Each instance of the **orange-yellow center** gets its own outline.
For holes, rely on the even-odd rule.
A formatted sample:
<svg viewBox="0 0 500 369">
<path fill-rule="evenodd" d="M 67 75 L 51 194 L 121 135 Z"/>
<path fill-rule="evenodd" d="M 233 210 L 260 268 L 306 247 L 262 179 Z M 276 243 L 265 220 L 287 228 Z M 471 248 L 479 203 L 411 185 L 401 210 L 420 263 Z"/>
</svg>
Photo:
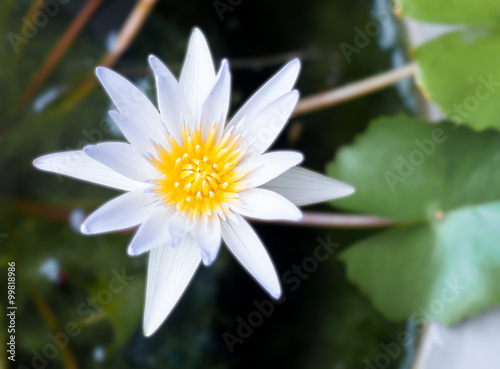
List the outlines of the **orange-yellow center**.
<svg viewBox="0 0 500 369">
<path fill-rule="evenodd" d="M 247 172 L 235 169 L 247 151 L 237 148 L 242 139 L 240 135 L 235 134 L 233 130 L 226 132 L 220 140 L 216 142 L 219 125 L 213 125 L 208 132 L 206 139 L 203 139 L 200 124 L 194 130 L 184 125 L 182 132 L 182 146 L 172 136 L 167 135 L 170 149 L 155 145 L 158 155 L 149 159 L 150 163 L 159 171 L 164 174 L 164 178 L 156 180 L 153 190 L 166 206 L 175 206 L 177 210 L 188 218 L 195 218 L 202 216 L 207 218 L 216 213 L 224 217 L 228 212 L 230 205 L 239 203 L 238 193 L 246 188 L 243 179 Z"/>
</svg>

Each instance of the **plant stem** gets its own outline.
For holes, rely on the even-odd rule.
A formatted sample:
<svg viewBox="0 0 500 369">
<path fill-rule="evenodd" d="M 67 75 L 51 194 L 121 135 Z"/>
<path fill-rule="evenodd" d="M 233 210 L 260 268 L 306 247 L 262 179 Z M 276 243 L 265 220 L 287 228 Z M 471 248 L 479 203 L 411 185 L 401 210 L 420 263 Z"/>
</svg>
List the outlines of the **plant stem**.
<svg viewBox="0 0 500 369">
<path fill-rule="evenodd" d="M 157 1 L 158 0 L 139 0 L 127 19 L 119 34 L 113 49 L 110 51 L 100 60 L 99 65 L 106 66 L 113 66 L 116 62 L 128 48 L 146 20 L 151 12 Z"/>
<path fill-rule="evenodd" d="M 298 221 L 287 221 L 267 220 L 255 219 L 255 221 L 269 223 L 302 226 L 326 227 L 347 228 L 373 228 L 394 226 L 400 224 L 400 222 L 376 217 L 353 214 L 320 213 L 316 212 L 303 212 L 303 218 Z M 27 200 L 19 199 L 14 199 L 12 204 L 20 210 L 26 213 L 34 216 L 38 216 L 58 222 L 68 222 L 69 216 L 71 211 L 71 207 L 65 207 Z"/>
<path fill-rule="evenodd" d="M 371 93 L 380 90 L 393 84 L 403 79 L 414 75 L 417 69 L 417 63 L 412 63 L 403 67 L 368 78 L 361 81 L 349 84 L 345 86 L 321 93 L 302 99 L 298 104 L 294 112 L 294 116 L 300 115 L 345 102 Z"/>
<path fill-rule="evenodd" d="M 14 206 L 23 212 L 35 216 L 37 216 L 42 218 L 59 222 L 68 222 L 69 216 L 72 208 L 67 207 L 63 207 L 55 205 L 49 204 L 28 200 L 17 198 L 13 198 L 15 199 L 11 199 L 13 207 Z"/>
<path fill-rule="evenodd" d="M 138 0 L 136 5 L 128 17 L 119 34 L 113 49 L 103 56 L 97 65 L 111 67 L 112 67 L 127 49 L 139 31 L 157 2 L 157 0 Z M 90 93 L 97 83 L 92 71 L 84 83 L 75 91 L 74 91 L 62 105 L 61 110 L 65 112 L 71 109 L 89 93 Z"/>
<path fill-rule="evenodd" d="M 55 316 L 50 307 L 48 303 L 38 291 L 35 286 L 29 285 L 28 290 L 33 301 L 35 306 L 37 309 L 45 324 L 50 330 L 52 334 L 56 334 L 62 330 L 59 325 Z M 62 355 L 61 359 L 66 369 L 78 369 L 77 363 L 73 354 L 69 347 L 67 347 L 61 351 Z"/>
<path fill-rule="evenodd" d="M 98 65 L 111 66 L 120 58 L 141 28 L 144 22 L 158 0 L 139 0 L 121 30 L 114 48 L 102 58 Z M 61 101 L 59 106 L 55 109 L 58 113 L 63 114 L 71 110 L 76 105 L 86 96 L 92 91 L 96 84 L 96 80 L 94 76 L 94 70 L 84 78 L 83 83 L 76 89 Z M 3 140 L 14 133 L 25 122 L 21 121 L 16 123 L 12 127 L 5 131 L 0 136 L 0 140 Z M 99 0 L 90 0 L 96 3 Z"/>
<path fill-rule="evenodd" d="M 381 218 L 362 215 L 342 214 L 307 212 L 303 212 L 303 218 L 298 221 L 293 221 L 259 220 L 257 221 L 261 222 L 299 226 L 329 227 L 338 228 L 374 228 L 394 226 L 399 224 L 399 222 Z"/>
<path fill-rule="evenodd" d="M 58 42 L 52 50 L 42 66 L 33 77 L 16 105 L 16 110 L 20 109 L 31 100 L 33 96 L 60 61 L 88 21 L 102 2 L 102 0 L 88 0 L 88 1 L 59 40 Z"/>
</svg>

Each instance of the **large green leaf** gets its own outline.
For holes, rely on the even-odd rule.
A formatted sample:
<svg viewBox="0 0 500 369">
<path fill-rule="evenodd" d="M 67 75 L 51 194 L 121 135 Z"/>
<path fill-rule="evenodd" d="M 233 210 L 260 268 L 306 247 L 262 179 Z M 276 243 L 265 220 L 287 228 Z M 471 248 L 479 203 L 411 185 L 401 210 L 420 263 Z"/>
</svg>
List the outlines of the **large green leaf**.
<svg viewBox="0 0 500 369">
<path fill-rule="evenodd" d="M 500 159 L 500 134 L 496 132 L 475 133 L 468 128 L 447 123 L 435 125 L 403 116 L 377 120 L 352 146 L 342 149 L 336 163 L 329 164 L 328 173 L 355 186 L 358 191 L 351 197 L 335 202 L 339 207 L 403 221 L 406 225 L 382 233 L 353 245 L 341 257 L 347 264 L 349 279 L 358 285 L 382 312 L 394 319 L 409 317 L 434 320 L 449 324 L 500 302 L 500 286 L 497 282 L 500 271 Z"/>
<path fill-rule="evenodd" d="M 415 54 L 420 70 L 420 81 L 424 90 L 430 99 L 436 102 L 450 119 L 458 123 L 466 123 L 479 130 L 492 127 L 500 129 L 500 62 L 500 34 L 483 31 L 465 31 L 451 33 L 438 38 L 424 44 L 417 49 Z"/>
<path fill-rule="evenodd" d="M 500 12 L 500 2 L 496 0 L 478 0 L 474 1 L 466 0 L 399 0 L 398 3 L 403 15 L 423 21 L 439 23 L 466 24 L 485 27 L 498 27 L 498 19 Z"/>
<path fill-rule="evenodd" d="M 496 0 L 481 0 L 477 1 L 461 0 L 400 0 L 400 8 L 403 15 L 429 22 L 453 24 L 458 25 L 460 30 L 434 39 L 418 47 L 414 53 L 419 66 L 419 82 L 425 93 L 432 101 L 436 102 L 447 116 L 456 123 L 465 123 L 478 130 L 489 128 L 500 129 L 500 121 L 497 107 L 500 105 L 500 65 L 498 61 L 500 57 L 500 26 L 500 2 Z"/>
</svg>

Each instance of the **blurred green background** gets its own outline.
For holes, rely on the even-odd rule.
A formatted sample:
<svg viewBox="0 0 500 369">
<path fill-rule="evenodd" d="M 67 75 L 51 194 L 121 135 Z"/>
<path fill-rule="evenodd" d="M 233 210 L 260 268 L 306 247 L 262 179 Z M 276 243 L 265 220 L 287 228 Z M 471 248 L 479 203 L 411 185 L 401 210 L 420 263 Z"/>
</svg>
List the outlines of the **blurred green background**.
<svg viewBox="0 0 500 369">
<path fill-rule="evenodd" d="M 125 251 L 131 233 L 86 237 L 74 230 L 81 216 L 117 194 L 112 190 L 34 170 L 31 163 L 35 157 L 51 152 L 79 149 L 97 141 L 123 139 L 106 115 L 113 105 L 99 85 L 87 93 L 78 94 L 137 2 L 130 0 L 104 0 L 44 83 L 26 101 L 22 99 L 30 82 L 74 19 L 80 16 L 85 0 L 58 1 L 58 11 L 25 42 L 13 41 L 11 33 L 22 35 L 25 20 L 42 0 L 3 0 L 0 6 L 0 27 L 3 37 L 0 46 L 0 143 L 1 155 L 0 268 L 3 282 L 8 261 L 15 261 L 17 282 L 16 363 L 8 362 L 5 351 L 0 353 L 0 367 L 57 368 L 277 368 L 365 368 L 381 351 L 380 343 L 396 342 L 398 334 L 407 330 L 404 322 L 385 319 L 346 277 L 345 265 L 336 258 L 340 251 L 378 230 L 348 230 L 255 224 L 281 276 L 313 255 L 319 238 L 341 245 L 298 285 L 283 283 L 285 300 L 246 338 L 227 348 L 224 333 L 237 334 L 238 325 L 257 309 L 254 304 L 269 298 L 224 248 L 212 268 L 201 268 L 173 313 L 153 338 L 143 338 L 141 325 L 147 256 L 128 258 Z M 286 61 L 297 55 L 304 65 L 297 86 L 303 97 L 381 72 L 406 62 L 405 46 L 401 40 L 401 25 L 394 19 L 348 63 L 339 46 L 342 42 L 354 43 L 355 27 L 362 27 L 371 20 L 370 11 L 391 6 L 381 1 L 360 0 L 344 1 L 318 0 L 307 2 L 295 0 L 257 1 L 185 1 L 159 0 L 125 53 L 113 67 L 154 97 L 154 84 L 146 62 L 149 53 L 157 54 L 178 75 L 191 29 L 198 25 L 206 34 L 217 66 L 222 57 L 228 58 L 233 72 L 232 112 Z M 274 147 L 301 150 L 306 156 L 305 166 L 323 172 L 341 145 L 347 145 L 367 127 L 369 121 L 380 116 L 413 111 L 416 104 L 409 85 L 404 83 L 344 104 L 292 119 Z M 74 321 L 79 332 L 54 353 L 47 346 Z M 118 294 L 106 295 L 110 280 L 123 272 L 133 277 Z M 410 346 L 385 367 L 396 368 L 413 353 Z M 6 324 L 6 292 L 2 292 L 2 318 Z M 327 204 L 311 208 L 320 211 L 340 211 Z M 0 339 L 4 348 L 8 340 L 6 329 L 1 328 Z M 101 303 L 93 307 L 88 299 L 100 297 Z"/>
</svg>

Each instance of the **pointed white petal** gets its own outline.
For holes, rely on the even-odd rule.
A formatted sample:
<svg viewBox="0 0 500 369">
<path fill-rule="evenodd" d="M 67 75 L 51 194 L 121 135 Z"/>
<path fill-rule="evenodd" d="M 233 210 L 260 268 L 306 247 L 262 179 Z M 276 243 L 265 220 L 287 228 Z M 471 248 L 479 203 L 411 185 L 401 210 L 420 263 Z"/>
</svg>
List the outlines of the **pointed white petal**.
<svg viewBox="0 0 500 369">
<path fill-rule="evenodd" d="M 91 145 L 84 147 L 84 151 L 87 155 L 96 160 L 109 167 L 115 171 L 129 178 L 139 181 L 148 181 L 148 180 L 161 178 L 162 174 L 155 169 L 132 145 L 122 142 L 106 142 L 95 145 Z"/>
<path fill-rule="evenodd" d="M 221 67 L 214 85 L 203 104 L 201 112 L 202 112 L 202 137 L 206 138 L 210 128 L 214 122 L 220 121 L 223 126 L 225 124 L 230 101 L 230 89 L 231 77 L 227 60 L 223 60 L 221 66 Z"/>
<path fill-rule="evenodd" d="M 248 151 L 245 155 L 239 162 L 235 168 L 234 170 L 235 172 L 242 171 L 248 173 L 247 175 L 249 175 L 255 170 L 262 165 L 263 165 L 263 159 L 264 155 L 255 153 L 256 152 Z"/>
<path fill-rule="evenodd" d="M 177 142 L 182 142 L 182 125 L 184 121 L 191 125 L 193 121 L 193 116 L 186 96 L 179 84 L 169 69 L 155 55 L 150 55 L 148 59 L 150 66 L 154 73 L 156 80 L 158 103 L 162 118 L 169 133 L 175 138 Z"/>
<path fill-rule="evenodd" d="M 247 117 L 247 122 L 252 122 L 255 115 L 261 111 L 268 104 L 291 90 L 294 85 L 300 70 L 300 62 L 298 59 L 294 59 L 287 64 L 269 80 L 252 96 L 248 100 L 238 112 L 233 117 L 228 125 L 228 128 L 237 124 L 243 117 Z"/>
<path fill-rule="evenodd" d="M 38 158 L 34 160 L 33 165 L 41 170 L 57 173 L 82 180 L 105 186 L 123 190 L 130 191 L 149 188 L 150 184 L 133 180 L 122 175 L 114 171 L 105 165 L 88 156 L 82 151 L 69 151 L 64 152 L 49 154 Z"/>
<path fill-rule="evenodd" d="M 302 162 L 304 157 L 301 152 L 287 151 L 277 151 L 264 154 L 258 159 L 260 165 L 255 169 L 245 176 L 245 182 L 250 187 L 258 187 L 277 177 L 286 171 Z"/>
<path fill-rule="evenodd" d="M 274 191 L 284 196 L 298 206 L 307 205 L 315 203 L 327 201 L 347 196 L 355 192 L 353 187 L 345 183 L 307 169 L 296 167 L 289 170 L 278 177 L 272 180 L 261 187 Z"/>
<path fill-rule="evenodd" d="M 258 219 L 281 220 L 298 220 L 302 218 L 302 213 L 292 202 L 275 192 L 259 188 L 253 188 L 241 192 L 239 198 L 242 204 L 237 206 L 232 207 L 233 210 L 245 216 Z"/>
<path fill-rule="evenodd" d="M 226 221 L 221 222 L 222 228 L 222 237 L 229 249 L 237 259 L 255 279 L 273 298 L 278 299 L 281 295 L 281 288 L 279 280 L 272 262 L 264 246 L 254 231 L 246 221 L 240 215 L 236 214 L 237 223 L 230 219 Z"/>
<path fill-rule="evenodd" d="M 206 40 L 203 34 L 199 29 L 195 28 L 190 37 L 188 48 L 181 73 L 179 83 L 187 98 L 193 115 L 194 121 L 192 122 L 193 126 L 197 124 L 201 117 L 201 107 L 213 85 L 215 78 L 215 72 L 212 57 Z"/>
<path fill-rule="evenodd" d="M 142 127 L 132 120 L 130 116 L 124 115 L 117 111 L 109 111 L 108 113 L 127 140 L 140 154 L 148 156 L 156 152 L 152 138 L 155 133 L 150 131 L 147 127 Z"/>
<path fill-rule="evenodd" d="M 87 234 L 96 234 L 125 229 L 135 226 L 142 223 L 150 217 L 158 200 L 153 194 L 140 191 L 132 191 L 117 197 L 107 202 L 92 213 L 81 226 L 82 233 Z"/>
<path fill-rule="evenodd" d="M 199 246 L 201 250 L 203 263 L 208 266 L 215 260 L 221 244 L 221 228 L 219 216 L 214 215 L 207 221 L 204 219 L 199 219 L 195 227 L 191 230 L 191 234 L 194 240 Z"/>
<path fill-rule="evenodd" d="M 299 95 L 296 90 L 292 90 L 279 98 L 268 105 L 250 120 L 246 119 L 240 129 L 245 135 L 240 146 L 246 148 L 251 144 L 250 153 L 260 154 L 270 147 L 286 124 L 298 101 Z"/>
<path fill-rule="evenodd" d="M 168 228 L 168 224 L 172 215 L 174 214 L 174 208 L 169 208 L 162 206 L 155 209 L 147 220 L 143 222 L 143 223 L 135 234 L 128 247 L 127 253 L 132 256 L 141 254 L 154 248 L 169 242 L 170 240 L 170 233 Z"/>
<path fill-rule="evenodd" d="M 121 114 L 140 129 L 152 140 L 163 146 L 168 145 L 163 130 L 163 126 L 160 115 L 157 109 L 143 93 L 129 81 L 117 73 L 109 69 L 99 66 L 96 70 L 96 75 L 108 94 L 111 98 Z M 142 148 L 137 148 L 140 152 Z"/>
<path fill-rule="evenodd" d="M 182 240 L 185 237 L 186 233 L 190 231 L 195 225 L 196 221 L 192 219 L 187 220 L 183 215 L 177 214 L 169 221 L 169 230 L 171 238 L 171 242 L 173 246 L 177 246 Z"/>
<path fill-rule="evenodd" d="M 199 248 L 188 234 L 176 248 L 166 244 L 155 248 L 150 252 L 149 259 L 147 277 L 145 308 L 143 328 L 145 336 L 150 336 L 157 330 L 170 313 L 184 292 L 197 269 L 201 260 L 201 254 Z"/>
</svg>

